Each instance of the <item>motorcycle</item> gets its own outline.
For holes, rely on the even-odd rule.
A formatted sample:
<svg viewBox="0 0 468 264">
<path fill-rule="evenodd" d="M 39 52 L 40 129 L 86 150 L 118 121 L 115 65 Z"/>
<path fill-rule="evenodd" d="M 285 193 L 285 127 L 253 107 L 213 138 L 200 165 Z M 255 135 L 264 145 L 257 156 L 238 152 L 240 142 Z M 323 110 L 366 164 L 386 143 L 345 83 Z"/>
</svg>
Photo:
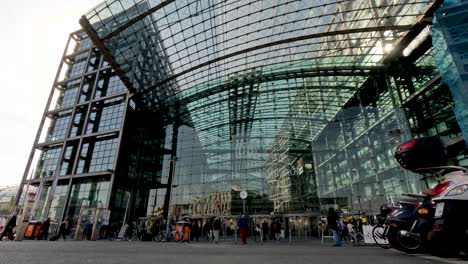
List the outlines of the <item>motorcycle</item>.
<svg viewBox="0 0 468 264">
<path fill-rule="evenodd" d="M 446 257 L 458 255 L 462 251 L 468 254 L 468 176 L 468 169 L 464 167 L 450 166 L 457 171 L 450 172 L 450 186 L 444 194 L 434 199 L 436 206 L 434 216 L 435 220 L 431 231 L 428 238 L 431 242 L 431 253 L 442 257 Z"/>
<path fill-rule="evenodd" d="M 395 152 L 395 158 L 403 168 L 410 170 L 417 173 L 423 174 L 424 181 L 429 177 L 434 177 L 440 182 L 431 189 L 426 190 L 425 194 L 406 194 L 411 199 L 399 201 L 400 206 L 385 220 L 383 236 L 395 249 L 410 253 L 414 253 L 419 251 L 423 248 L 427 247 L 427 235 L 431 231 L 434 219 L 434 206 L 432 199 L 444 194 L 450 183 L 439 173 L 433 173 L 433 170 L 442 170 L 442 167 L 432 167 L 437 166 L 445 165 L 447 161 L 446 151 L 442 142 L 437 138 L 429 137 L 431 138 L 420 138 L 411 140 L 400 145 Z M 426 170 L 430 172 L 429 175 L 425 175 Z"/>
<path fill-rule="evenodd" d="M 416 199 L 409 198 L 411 199 L 403 199 L 398 202 L 398 206 L 392 209 L 391 213 L 387 215 L 384 221 L 383 226 L 383 231 L 381 237 L 382 239 L 387 240 L 389 245 L 394 248 L 398 250 L 402 250 L 402 247 L 397 239 L 398 232 L 401 230 L 409 230 L 414 219 L 414 212 L 415 208 L 419 205 L 419 201 Z M 385 215 L 383 212 L 381 215 Z"/>
</svg>

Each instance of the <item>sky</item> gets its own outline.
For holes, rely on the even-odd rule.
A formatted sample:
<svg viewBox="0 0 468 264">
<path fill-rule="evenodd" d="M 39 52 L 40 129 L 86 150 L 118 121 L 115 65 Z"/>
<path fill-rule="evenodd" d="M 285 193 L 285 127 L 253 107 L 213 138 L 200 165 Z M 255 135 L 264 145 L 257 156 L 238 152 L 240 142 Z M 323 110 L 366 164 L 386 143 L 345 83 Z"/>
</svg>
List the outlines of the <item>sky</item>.
<svg viewBox="0 0 468 264">
<path fill-rule="evenodd" d="M 81 28 L 78 22 L 80 17 L 103 0 L 2 0 L 0 7 L 0 122 L 0 186 L 11 185 L 16 185 L 20 183 L 31 149 L 59 64 L 67 40 L 70 33 Z"/>
</svg>

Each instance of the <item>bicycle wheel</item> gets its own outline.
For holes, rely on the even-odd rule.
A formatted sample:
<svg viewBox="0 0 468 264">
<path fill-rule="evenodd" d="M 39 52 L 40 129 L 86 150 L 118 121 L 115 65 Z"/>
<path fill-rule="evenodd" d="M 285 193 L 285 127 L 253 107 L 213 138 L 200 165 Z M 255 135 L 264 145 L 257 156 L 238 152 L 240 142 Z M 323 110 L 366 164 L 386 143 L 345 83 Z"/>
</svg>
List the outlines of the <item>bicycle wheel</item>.
<svg viewBox="0 0 468 264">
<path fill-rule="evenodd" d="M 383 238 L 383 236 L 385 229 L 382 225 L 378 225 L 374 227 L 372 231 L 372 235 L 375 242 L 378 246 L 382 248 L 387 249 L 391 248 L 391 244 L 389 242 L 386 238 Z"/>
</svg>

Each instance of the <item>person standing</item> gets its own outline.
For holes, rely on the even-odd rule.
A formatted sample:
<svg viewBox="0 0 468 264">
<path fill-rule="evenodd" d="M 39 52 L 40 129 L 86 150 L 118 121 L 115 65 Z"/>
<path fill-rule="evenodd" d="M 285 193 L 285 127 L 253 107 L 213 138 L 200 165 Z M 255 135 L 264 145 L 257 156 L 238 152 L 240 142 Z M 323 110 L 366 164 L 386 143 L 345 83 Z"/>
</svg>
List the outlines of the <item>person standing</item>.
<svg viewBox="0 0 468 264">
<path fill-rule="evenodd" d="M 17 217 L 16 213 L 12 215 L 5 226 L 0 236 L 0 241 L 1 239 L 2 241 L 3 237 L 7 236 L 9 240 L 14 240 L 15 238 L 13 230 L 16 226 Z"/>
<path fill-rule="evenodd" d="M 198 221 L 194 221 L 192 225 L 191 238 L 191 240 L 195 239 L 198 243 L 199 240 L 200 230 L 199 224 L 198 226 Z"/>
<path fill-rule="evenodd" d="M 276 219 L 275 223 L 274 221 L 274 238 L 277 243 L 281 242 L 280 241 L 281 235 L 281 225 L 279 221 L 279 219 Z"/>
<path fill-rule="evenodd" d="M 333 246 L 341 246 L 340 233 L 338 223 L 339 217 L 337 211 L 336 213 L 333 207 L 330 207 L 328 213 L 327 220 L 329 228 L 331 231 L 333 235 L 333 239 L 335 240 L 335 245 Z"/>
<path fill-rule="evenodd" d="M 248 221 L 245 216 L 246 215 L 242 215 L 238 222 L 238 226 L 240 231 L 240 237 L 243 245 L 245 245 L 247 244 L 247 240 L 248 226 Z"/>
<path fill-rule="evenodd" d="M 221 223 L 221 222 L 220 218 L 216 218 L 214 222 L 214 243 L 218 243 L 219 242 L 219 238 L 222 224 Z"/>
<path fill-rule="evenodd" d="M 262 237 L 261 236 L 261 228 L 260 224 L 256 224 L 255 229 L 255 242 L 261 242 Z"/>
<path fill-rule="evenodd" d="M 266 220 L 263 220 L 262 225 L 263 236 L 263 240 L 266 241 L 267 239 L 268 232 L 269 230 L 268 224 Z"/>
<path fill-rule="evenodd" d="M 50 217 L 49 217 L 45 220 L 44 220 L 41 226 L 40 233 L 38 239 L 41 240 L 46 240 L 48 239 L 48 235 L 50 226 Z"/>
<path fill-rule="evenodd" d="M 208 240 L 206 241 L 210 241 L 209 235 L 210 231 L 210 220 L 207 220 L 203 226 L 202 224 L 202 237 L 204 237 Z"/>
<path fill-rule="evenodd" d="M 275 238 L 275 221 L 273 218 L 270 224 L 270 240 L 272 240 L 272 242 Z"/>
</svg>

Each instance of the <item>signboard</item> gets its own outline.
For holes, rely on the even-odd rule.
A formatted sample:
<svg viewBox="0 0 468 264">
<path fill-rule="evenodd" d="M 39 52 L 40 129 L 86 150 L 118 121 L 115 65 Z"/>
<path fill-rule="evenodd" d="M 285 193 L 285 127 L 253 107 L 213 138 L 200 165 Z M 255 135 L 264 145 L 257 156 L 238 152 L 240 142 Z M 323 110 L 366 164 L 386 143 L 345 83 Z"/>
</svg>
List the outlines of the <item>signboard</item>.
<svg viewBox="0 0 468 264">
<path fill-rule="evenodd" d="M 372 235 L 372 231 L 374 227 L 375 226 L 368 225 L 364 225 L 362 226 L 363 230 L 364 242 L 367 244 L 374 244 L 375 242 Z"/>
<path fill-rule="evenodd" d="M 364 242 L 367 244 L 375 244 L 375 242 L 374 238 L 372 234 L 373 228 L 376 226 L 368 225 L 363 225 L 363 230 Z M 381 244 L 387 244 L 388 242 L 389 241 L 385 240 L 377 238 L 378 243 Z"/>
</svg>

